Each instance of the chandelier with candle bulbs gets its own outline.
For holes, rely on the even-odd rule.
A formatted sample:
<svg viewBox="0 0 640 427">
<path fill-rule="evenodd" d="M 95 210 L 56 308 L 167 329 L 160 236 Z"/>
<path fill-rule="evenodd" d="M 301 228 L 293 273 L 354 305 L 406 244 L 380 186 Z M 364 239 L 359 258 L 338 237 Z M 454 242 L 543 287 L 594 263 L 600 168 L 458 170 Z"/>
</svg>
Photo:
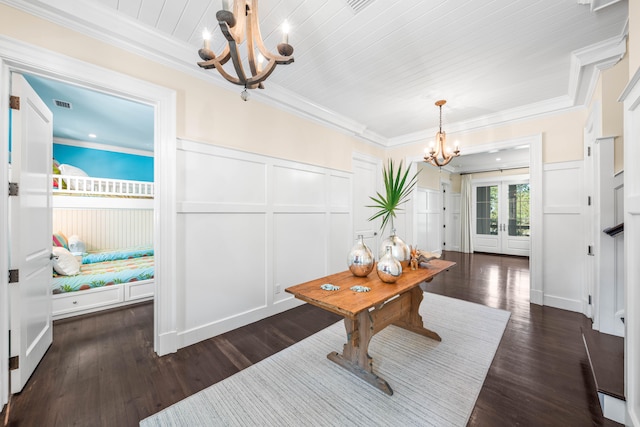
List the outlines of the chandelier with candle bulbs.
<svg viewBox="0 0 640 427">
<path fill-rule="evenodd" d="M 441 167 L 446 165 L 455 157 L 459 156 L 460 152 L 457 142 L 453 152 L 450 152 L 446 146 L 446 135 L 442 128 L 442 106 L 446 104 L 446 100 L 439 100 L 434 104 L 440 108 L 440 119 L 439 130 L 436 135 L 436 140 L 434 144 L 433 141 L 426 156 L 425 154 L 424 160 L 429 163 L 437 167 Z"/>
<path fill-rule="evenodd" d="M 260 32 L 258 16 L 258 0 L 222 0 L 222 9 L 215 14 L 220 28 L 227 42 L 221 54 L 216 56 L 210 48 L 209 34 L 206 30 L 203 34 L 204 45 L 198 52 L 203 61 L 197 63 L 201 68 L 207 69 L 215 68 L 228 81 L 234 84 L 243 86 L 242 99 L 246 101 L 248 97 L 247 89 L 264 88 L 262 82 L 268 78 L 278 64 L 285 65 L 294 62 L 293 53 L 293 48 L 288 42 L 288 24 L 283 24 L 283 40 L 277 46 L 278 55 L 272 53 L 266 49 Z M 245 70 L 239 47 L 246 39 L 246 61 L 249 67 L 250 76 Z M 230 73 L 222 66 L 232 59 L 234 74 Z"/>
</svg>

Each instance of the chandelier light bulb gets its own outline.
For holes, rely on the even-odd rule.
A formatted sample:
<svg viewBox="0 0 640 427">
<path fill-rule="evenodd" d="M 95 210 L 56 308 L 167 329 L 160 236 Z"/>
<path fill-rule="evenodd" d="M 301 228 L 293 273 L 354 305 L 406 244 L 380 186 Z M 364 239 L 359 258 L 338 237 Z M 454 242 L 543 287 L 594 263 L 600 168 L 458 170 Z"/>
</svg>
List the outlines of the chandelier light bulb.
<svg viewBox="0 0 640 427">
<path fill-rule="evenodd" d="M 288 44 L 288 36 L 290 31 L 290 27 L 287 21 L 285 20 L 282 25 L 282 43 L 287 44 Z"/>
<path fill-rule="evenodd" d="M 203 49 L 209 50 L 210 48 L 210 39 L 211 35 L 209 31 L 205 28 L 202 33 L 203 41 Z"/>
</svg>

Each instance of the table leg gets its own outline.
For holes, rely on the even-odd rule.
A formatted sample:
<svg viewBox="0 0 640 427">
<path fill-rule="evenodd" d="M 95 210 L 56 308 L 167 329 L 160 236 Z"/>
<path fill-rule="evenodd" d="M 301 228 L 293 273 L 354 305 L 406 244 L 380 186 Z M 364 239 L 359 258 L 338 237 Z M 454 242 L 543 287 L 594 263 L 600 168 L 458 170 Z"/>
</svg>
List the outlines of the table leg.
<svg viewBox="0 0 640 427">
<path fill-rule="evenodd" d="M 419 312 L 420 305 L 424 297 L 422 289 L 419 287 L 415 287 L 409 291 L 411 294 L 411 302 L 409 310 L 402 315 L 399 320 L 393 323 L 395 325 L 411 331 L 418 334 L 431 338 L 437 341 L 442 341 L 441 337 L 435 332 L 424 327 L 423 319 Z"/>
<path fill-rule="evenodd" d="M 344 344 L 342 354 L 335 352 L 330 353 L 326 356 L 331 360 L 372 385 L 389 395 L 394 394 L 387 381 L 377 376 L 373 371 L 373 359 L 368 353 L 368 349 L 369 343 L 374 334 L 374 328 L 372 320 L 368 311 L 362 311 L 356 319 L 344 319 L 347 336 L 347 343 Z"/>
</svg>

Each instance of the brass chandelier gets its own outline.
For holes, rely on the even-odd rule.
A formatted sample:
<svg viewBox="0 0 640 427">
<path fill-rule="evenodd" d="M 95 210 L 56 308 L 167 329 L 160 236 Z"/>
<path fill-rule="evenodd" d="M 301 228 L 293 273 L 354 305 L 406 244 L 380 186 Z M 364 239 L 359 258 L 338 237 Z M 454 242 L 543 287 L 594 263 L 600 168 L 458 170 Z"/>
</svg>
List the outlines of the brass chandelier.
<svg viewBox="0 0 640 427">
<path fill-rule="evenodd" d="M 215 13 L 222 33 L 228 42 L 220 55 L 216 56 L 210 48 L 209 35 L 207 31 L 203 32 L 204 44 L 198 52 L 203 61 L 197 63 L 201 68 L 206 69 L 216 68 L 221 75 L 228 81 L 234 84 L 243 86 L 242 99 L 246 101 L 248 97 L 247 89 L 264 88 L 262 82 L 268 78 L 278 64 L 289 64 L 294 62 L 293 53 L 293 48 L 288 42 L 288 24 L 283 24 L 283 41 L 277 45 L 278 55 L 272 53 L 266 49 L 260 32 L 258 16 L 258 0 L 222 0 L 223 9 Z M 246 48 L 247 60 L 250 71 L 249 77 L 245 71 L 239 47 L 246 40 Z M 231 74 L 225 70 L 223 66 L 231 58 L 235 75 Z M 267 61 L 263 67 L 263 60 Z"/>
<path fill-rule="evenodd" d="M 453 152 L 449 151 L 446 146 L 446 135 L 444 131 L 442 131 L 442 106 L 446 104 L 446 100 L 439 100 L 434 104 L 440 108 L 440 119 L 439 130 L 436 135 L 436 141 L 431 143 L 428 153 L 424 158 L 424 161 L 429 163 L 437 167 L 441 167 L 446 165 L 455 157 L 459 156 L 460 152 L 457 142 Z"/>
</svg>

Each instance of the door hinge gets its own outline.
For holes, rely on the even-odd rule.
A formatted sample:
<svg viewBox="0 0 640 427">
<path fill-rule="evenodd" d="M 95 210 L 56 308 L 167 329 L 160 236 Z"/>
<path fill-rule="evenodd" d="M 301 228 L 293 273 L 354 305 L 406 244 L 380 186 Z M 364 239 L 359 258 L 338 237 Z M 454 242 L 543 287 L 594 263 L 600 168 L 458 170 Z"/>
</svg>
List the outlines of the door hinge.
<svg viewBox="0 0 640 427">
<path fill-rule="evenodd" d="M 19 368 L 19 356 L 9 357 L 9 370 L 14 370 Z"/>
<path fill-rule="evenodd" d="M 591 196 L 588 196 L 588 206 L 591 206 Z"/>
<path fill-rule="evenodd" d="M 591 156 L 591 146 L 587 147 L 587 155 L 590 156 Z"/>
<path fill-rule="evenodd" d="M 16 110 L 20 110 L 20 97 L 16 96 L 10 96 L 10 101 L 9 103 L 10 109 Z"/>
<path fill-rule="evenodd" d="M 588 295 L 588 305 L 592 305 L 592 296 L 590 295 Z"/>
<path fill-rule="evenodd" d="M 9 182 L 9 196 L 18 196 L 19 192 L 19 184 L 15 182 Z"/>
<path fill-rule="evenodd" d="M 13 269 L 9 270 L 9 282 L 7 283 L 15 283 L 19 282 L 19 270 L 17 269 Z"/>
<path fill-rule="evenodd" d="M 593 256 L 594 255 L 593 251 L 593 247 L 592 245 L 588 245 L 588 254 L 589 256 Z"/>
</svg>

